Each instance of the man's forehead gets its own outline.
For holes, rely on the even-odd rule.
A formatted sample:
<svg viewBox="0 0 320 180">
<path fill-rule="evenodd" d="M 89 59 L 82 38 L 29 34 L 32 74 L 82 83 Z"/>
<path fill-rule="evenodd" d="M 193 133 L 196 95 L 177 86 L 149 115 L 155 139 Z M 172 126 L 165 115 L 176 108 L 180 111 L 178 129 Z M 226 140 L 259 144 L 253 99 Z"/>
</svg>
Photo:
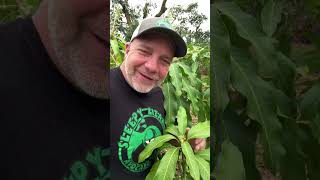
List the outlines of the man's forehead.
<svg viewBox="0 0 320 180">
<path fill-rule="evenodd" d="M 134 39 L 138 39 L 144 41 L 150 42 L 158 40 L 163 40 L 167 41 L 168 46 L 171 46 L 171 48 L 175 49 L 175 43 L 167 34 L 158 32 L 147 32 L 149 33 L 145 33 L 141 35 Z"/>
</svg>

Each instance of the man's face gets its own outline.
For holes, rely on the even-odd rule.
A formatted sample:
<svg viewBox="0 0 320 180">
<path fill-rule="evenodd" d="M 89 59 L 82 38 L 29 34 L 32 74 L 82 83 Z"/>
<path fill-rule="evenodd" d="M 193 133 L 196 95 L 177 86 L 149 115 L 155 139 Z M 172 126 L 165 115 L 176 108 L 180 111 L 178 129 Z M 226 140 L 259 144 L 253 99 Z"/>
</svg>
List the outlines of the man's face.
<svg viewBox="0 0 320 180">
<path fill-rule="evenodd" d="M 126 58 L 121 68 L 122 71 L 128 83 L 137 91 L 142 93 L 146 93 L 155 87 L 161 84 L 167 75 L 174 53 L 173 43 L 165 36 L 161 34 L 157 33 L 149 33 L 151 34 L 144 35 L 143 38 L 138 38 L 134 39 L 131 43 L 126 43 Z"/>
<path fill-rule="evenodd" d="M 107 33 L 109 28 L 109 0 L 48 0 L 48 23 L 49 35 L 52 47 L 56 57 L 55 63 L 65 76 L 76 86 L 86 93 L 92 96 L 104 99 L 108 97 L 107 86 L 109 84 L 107 76 L 109 68 L 109 33 Z"/>
</svg>

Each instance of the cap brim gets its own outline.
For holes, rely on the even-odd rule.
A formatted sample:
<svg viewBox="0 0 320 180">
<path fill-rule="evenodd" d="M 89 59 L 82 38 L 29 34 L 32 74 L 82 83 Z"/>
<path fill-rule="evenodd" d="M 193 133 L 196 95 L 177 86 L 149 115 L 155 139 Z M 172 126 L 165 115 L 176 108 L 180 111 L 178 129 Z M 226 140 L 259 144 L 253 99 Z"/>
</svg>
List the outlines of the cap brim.
<svg viewBox="0 0 320 180">
<path fill-rule="evenodd" d="M 141 35 L 146 33 L 147 32 L 158 32 L 163 33 L 171 37 L 173 40 L 176 46 L 176 50 L 174 56 L 175 57 L 182 57 L 186 55 L 187 51 L 187 47 L 185 42 L 179 34 L 172 30 L 167 28 L 161 27 L 154 27 L 145 30 L 139 33 L 135 38 L 141 36 Z"/>
</svg>

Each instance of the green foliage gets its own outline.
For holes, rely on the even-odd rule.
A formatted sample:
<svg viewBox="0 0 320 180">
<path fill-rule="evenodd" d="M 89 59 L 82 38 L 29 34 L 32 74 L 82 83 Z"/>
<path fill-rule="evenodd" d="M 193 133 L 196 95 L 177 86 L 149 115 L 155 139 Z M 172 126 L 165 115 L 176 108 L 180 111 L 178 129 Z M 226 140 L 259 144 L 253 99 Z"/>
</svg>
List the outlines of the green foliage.
<svg viewBox="0 0 320 180">
<path fill-rule="evenodd" d="M 0 2 L 0 23 L 4 23 L 12 21 L 18 18 L 21 18 L 32 15 L 35 11 L 40 3 L 40 0 L 24 0 L 20 1 L 10 0 L 5 0 Z"/>
<path fill-rule="evenodd" d="M 186 110 L 180 105 L 178 115 L 178 125 L 172 125 L 165 129 L 165 134 L 156 138 L 148 144 L 144 150 L 140 153 L 139 158 L 139 162 L 141 162 L 150 156 L 155 149 L 158 149 L 156 157 L 158 157 L 155 164 L 150 171 L 146 179 L 161 179 L 165 180 L 169 179 L 173 179 L 175 175 L 180 175 L 181 178 L 186 178 L 190 176 L 195 179 L 200 179 L 200 177 L 205 180 L 209 179 L 210 175 L 210 168 L 209 164 L 210 158 L 210 152 L 209 148 L 198 152 L 194 153 L 188 140 L 188 136 L 196 137 L 197 135 L 202 138 L 206 138 L 210 136 L 210 130 L 209 121 L 199 123 L 191 128 L 188 133 L 186 127 L 187 117 Z M 201 132 L 201 135 L 198 135 L 198 132 Z M 170 141 L 172 145 L 167 143 Z M 175 172 L 177 168 L 179 171 Z M 163 156 L 163 151 L 165 152 Z"/>
<path fill-rule="evenodd" d="M 167 113 L 166 117 L 166 121 L 167 127 L 175 123 L 175 117 L 177 116 L 178 108 L 179 106 L 183 106 L 187 111 L 188 125 L 191 126 L 192 122 L 192 116 L 197 121 L 202 122 L 210 119 L 210 111 L 209 107 L 210 103 L 209 74 L 208 68 L 210 59 L 209 49 L 207 47 L 203 48 L 198 46 L 192 45 L 188 45 L 188 52 L 186 56 L 175 61 L 171 65 L 169 70 L 169 74 L 164 82 L 163 86 L 162 86 L 165 98 L 165 109 Z"/>
<path fill-rule="evenodd" d="M 120 66 L 124 59 L 125 49 L 125 40 L 118 35 L 116 34 L 112 35 L 111 34 L 110 45 L 110 68 L 114 68 Z"/>
<path fill-rule="evenodd" d="M 257 166 L 256 154 L 261 151 L 263 158 L 262 162 L 273 175 L 279 176 L 283 179 L 315 179 L 319 177 L 319 173 L 315 173 L 314 169 L 319 166 L 320 160 L 315 156 L 314 151 L 309 151 L 307 147 L 319 148 L 320 126 L 320 113 L 319 88 L 317 72 L 319 72 L 319 68 L 310 64 L 320 58 L 316 48 L 318 38 L 314 38 L 315 49 L 297 55 L 286 48 L 278 48 L 286 39 L 277 39 L 280 28 L 284 28 L 283 21 L 285 5 L 276 0 L 260 1 L 256 7 L 259 11 L 252 13 L 248 10 L 244 12 L 241 7 L 252 6 L 243 2 L 250 2 L 237 0 L 233 2 L 216 2 L 211 5 L 212 52 L 213 58 L 211 67 L 213 72 L 212 85 L 212 101 L 214 113 L 214 149 L 213 156 L 215 160 L 213 175 L 218 179 L 253 179 L 261 179 Z M 300 81 L 308 83 L 301 86 Z M 312 56 L 307 57 L 308 53 L 312 53 Z M 257 147 L 263 146 L 261 150 Z"/>
</svg>

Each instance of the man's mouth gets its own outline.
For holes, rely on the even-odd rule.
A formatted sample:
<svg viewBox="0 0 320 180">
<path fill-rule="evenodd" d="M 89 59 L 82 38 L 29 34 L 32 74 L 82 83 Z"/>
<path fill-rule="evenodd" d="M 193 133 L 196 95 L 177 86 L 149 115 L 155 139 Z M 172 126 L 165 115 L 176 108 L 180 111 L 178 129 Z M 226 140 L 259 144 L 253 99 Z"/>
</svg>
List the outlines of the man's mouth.
<svg viewBox="0 0 320 180">
<path fill-rule="evenodd" d="M 141 76 L 150 81 L 154 81 L 154 79 L 144 74 L 139 72 Z"/>
</svg>

